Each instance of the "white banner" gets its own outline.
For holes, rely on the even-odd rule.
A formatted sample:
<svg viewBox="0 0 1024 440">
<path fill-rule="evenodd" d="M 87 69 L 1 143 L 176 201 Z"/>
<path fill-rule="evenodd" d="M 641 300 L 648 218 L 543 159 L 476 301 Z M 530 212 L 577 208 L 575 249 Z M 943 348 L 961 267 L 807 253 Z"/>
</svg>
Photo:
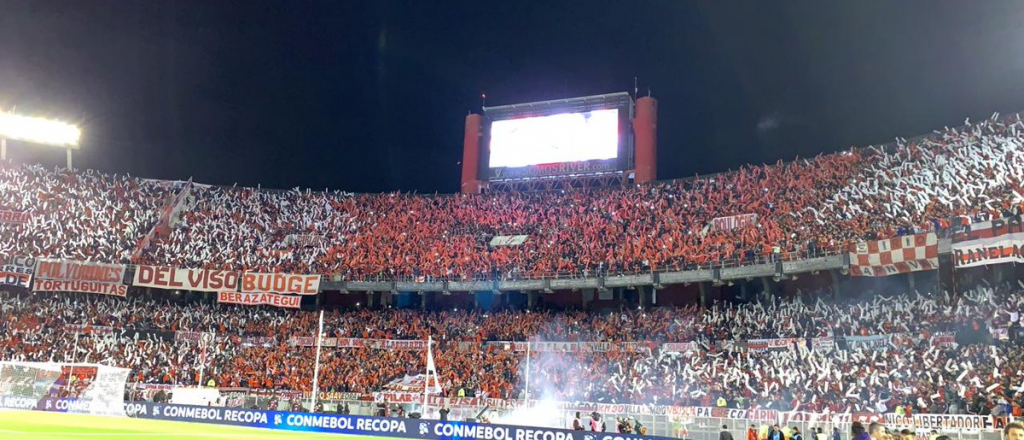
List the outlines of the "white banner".
<svg viewBox="0 0 1024 440">
<path fill-rule="evenodd" d="M 2 265 L 0 268 L 0 285 L 6 285 L 22 287 L 27 289 L 30 285 L 33 277 L 33 268 L 24 266 L 14 265 Z"/>
<path fill-rule="evenodd" d="M 516 235 L 512 236 L 494 236 L 490 242 L 490 246 L 494 247 L 501 246 L 515 246 L 523 244 L 530 237 L 527 235 Z"/>
<path fill-rule="evenodd" d="M 750 213 L 752 214 L 743 214 L 731 216 L 714 218 L 711 223 L 712 230 L 717 231 L 725 231 L 745 227 L 751 225 L 755 225 L 757 222 L 757 214 Z"/>
<path fill-rule="evenodd" d="M 122 297 L 126 296 L 128 286 L 123 282 L 125 266 L 90 262 L 55 260 L 39 260 L 36 265 L 33 292 L 68 292 L 91 293 L 117 296 Z"/>
<path fill-rule="evenodd" d="M 207 292 L 238 291 L 239 274 L 233 271 L 221 270 L 191 269 L 181 269 L 170 267 L 140 265 L 136 267 L 133 282 L 135 286 L 151 287 L 160 289 L 175 290 L 203 291 Z"/>
<path fill-rule="evenodd" d="M 845 339 L 848 345 L 849 349 L 866 348 L 880 348 L 889 345 L 892 335 L 872 335 L 870 336 L 846 336 Z"/>
<path fill-rule="evenodd" d="M 286 308 L 300 308 L 302 296 L 283 295 L 271 293 L 250 293 L 228 292 L 218 292 L 218 303 L 249 305 L 265 305 Z"/>
<path fill-rule="evenodd" d="M 241 292 L 246 293 L 273 293 L 307 295 L 314 295 L 318 294 L 321 277 L 320 275 L 304 275 L 273 273 L 259 273 L 247 272 L 243 274 L 241 282 Z"/>
<path fill-rule="evenodd" d="M 758 352 L 772 350 L 793 350 L 795 344 L 805 341 L 798 338 L 782 338 L 780 339 L 755 339 L 747 341 L 747 349 L 751 352 Z"/>
<path fill-rule="evenodd" d="M 952 252 L 955 268 L 963 268 L 994 264 L 1017 262 L 1024 262 L 1024 231 L 989 237 L 981 237 L 971 240 L 952 243 Z"/>
<path fill-rule="evenodd" d="M 684 343 L 666 343 L 662 345 L 662 350 L 666 352 L 673 353 L 681 353 L 696 352 L 700 351 L 700 346 L 695 342 L 686 342 Z"/>
<path fill-rule="evenodd" d="M 885 425 L 918 429 L 931 429 L 954 430 L 966 429 L 977 430 L 999 430 L 1006 426 L 1007 421 L 1006 417 L 1001 417 L 970 415 L 938 414 L 915 414 L 908 417 L 895 414 L 885 414 Z"/>
</svg>

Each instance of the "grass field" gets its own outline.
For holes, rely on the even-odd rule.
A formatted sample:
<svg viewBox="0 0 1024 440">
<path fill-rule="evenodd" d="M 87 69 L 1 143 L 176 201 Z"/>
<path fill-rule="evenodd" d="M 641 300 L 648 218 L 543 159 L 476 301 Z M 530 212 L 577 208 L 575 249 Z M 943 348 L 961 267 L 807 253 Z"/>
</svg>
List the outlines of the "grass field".
<svg viewBox="0 0 1024 440">
<path fill-rule="evenodd" d="M 373 437 L 330 434 L 319 434 L 304 432 L 288 432 L 255 428 L 232 427 L 219 425 L 140 419 L 29 411 L 0 411 L 0 438 L 7 439 L 59 440 L 72 439 L 141 439 L 152 440 L 175 439 L 264 439 L 283 440 L 317 438 L 328 438 L 360 440 L 392 440 L 387 437 Z"/>
</svg>

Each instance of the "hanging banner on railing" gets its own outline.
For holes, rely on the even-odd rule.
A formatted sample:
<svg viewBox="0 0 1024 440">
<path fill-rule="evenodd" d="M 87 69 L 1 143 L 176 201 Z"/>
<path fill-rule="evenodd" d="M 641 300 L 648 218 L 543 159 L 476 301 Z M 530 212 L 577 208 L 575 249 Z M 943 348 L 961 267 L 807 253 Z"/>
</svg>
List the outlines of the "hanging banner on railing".
<svg viewBox="0 0 1024 440">
<path fill-rule="evenodd" d="M 235 271 L 199 269 L 182 269 L 170 267 L 140 265 L 136 267 L 133 282 L 134 286 L 150 287 L 169 290 L 182 290 L 211 292 L 232 291 L 237 291 L 239 283 L 239 274 Z"/>
<path fill-rule="evenodd" d="M 31 222 L 32 215 L 28 212 L 24 212 L 2 209 L 4 210 L 0 210 L 0 223 L 15 224 L 27 224 Z"/>
<path fill-rule="evenodd" d="M 299 247 L 317 247 L 327 243 L 329 238 L 325 236 L 317 234 L 290 234 L 285 237 L 284 243 L 286 246 Z"/>
<path fill-rule="evenodd" d="M 832 337 L 820 337 L 816 338 L 813 338 L 811 346 L 814 351 L 822 350 L 823 351 L 827 351 L 835 347 L 835 339 Z"/>
<path fill-rule="evenodd" d="M 916 414 L 908 417 L 895 414 L 885 414 L 885 424 L 891 426 L 897 426 L 914 429 L 930 429 L 953 430 L 967 429 L 978 430 L 1000 430 L 1004 428 L 1007 422 L 1007 417 L 968 415 L 942 414 Z"/>
<path fill-rule="evenodd" d="M 110 335 L 118 333 L 121 330 L 108 326 L 97 326 L 81 324 L 67 324 L 63 327 L 65 333 L 72 334 L 78 333 L 90 335 Z"/>
<path fill-rule="evenodd" d="M 866 276 L 879 277 L 919 271 L 937 270 L 939 266 L 938 259 L 938 241 L 935 233 L 926 233 L 858 243 L 851 246 L 849 272 L 851 276 Z"/>
<path fill-rule="evenodd" d="M 272 293 L 306 295 L 316 295 L 319 291 L 321 275 L 306 275 L 271 273 L 259 273 L 247 272 L 243 274 L 241 282 L 241 293 Z"/>
<path fill-rule="evenodd" d="M 283 295 L 271 293 L 250 293 L 228 292 L 218 292 L 218 303 L 227 304 L 250 305 L 265 305 L 277 307 L 298 309 L 301 305 L 302 296 Z"/>
<path fill-rule="evenodd" d="M 854 350 L 860 348 L 870 349 L 873 348 L 881 348 L 888 345 L 893 335 L 872 335 L 868 336 L 846 336 L 845 339 L 850 350 Z"/>
<path fill-rule="evenodd" d="M 714 231 L 726 231 L 757 224 L 757 214 L 751 213 L 731 216 L 714 218 L 711 223 L 712 229 Z"/>
<path fill-rule="evenodd" d="M 1024 225 L 1018 217 L 1012 217 L 973 224 L 965 227 L 964 231 L 954 234 L 952 242 L 952 254 L 955 268 L 964 268 L 992 264 L 1015 262 L 1024 262 Z"/>
<path fill-rule="evenodd" d="M 518 235 L 506 236 L 501 235 L 493 237 L 489 244 L 493 247 L 506 246 L 516 246 L 520 245 L 524 243 L 528 240 L 529 236 L 527 235 Z"/>
<path fill-rule="evenodd" d="M 940 331 L 933 334 L 930 339 L 930 345 L 938 347 L 943 347 L 956 345 L 955 333 L 947 331 Z"/>
<path fill-rule="evenodd" d="M 796 344 L 802 341 L 802 339 L 796 338 L 780 338 L 776 339 L 753 339 L 747 341 L 747 350 L 751 352 L 760 352 L 772 350 L 793 350 Z"/>
<path fill-rule="evenodd" d="M 619 343 L 607 342 L 539 342 L 513 341 L 488 341 L 485 345 L 518 352 L 526 352 L 529 346 L 529 351 L 538 352 L 577 353 L 600 353 L 618 350 L 649 350 L 658 344 L 647 342 L 623 342 Z"/>
<path fill-rule="evenodd" d="M 349 338 L 338 338 L 330 337 L 322 339 L 321 346 L 331 348 L 362 348 L 383 349 L 401 351 L 419 351 L 426 350 L 427 346 L 427 341 L 421 340 L 397 340 L 375 339 Z M 289 346 L 314 347 L 317 340 L 313 337 L 293 337 L 288 339 Z"/>
<path fill-rule="evenodd" d="M 123 281 L 125 269 L 124 265 L 116 265 L 87 262 L 56 260 L 39 260 L 36 266 L 32 292 L 72 292 L 102 294 L 122 297 L 126 296 L 128 287 Z"/>
<path fill-rule="evenodd" d="M 7 265 L 0 265 L 0 285 L 5 285 L 29 288 L 32 281 L 36 262 L 34 258 L 30 257 L 15 256 L 10 259 Z"/>
<path fill-rule="evenodd" d="M 700 352 L 700 345 L 695 342 L 685 342 L 683 343 L 666 343 L 662 345 L 662 351 L 670 353 L 683 353 Z"/>
<path fill-rule="evenodd" d="M 383 386 L 384 391 L 406 392 L 419 393 L 421 397 L 427 387 L 428 379 L 431 384 L 431 388 L 438 390 L 440 389 L 437 384 L 438 380 L 434 377 L 432 378 L 425 374 L 418 374 L 414 375 L 406 375 L 400 378 L 396 378 Z"/>
</svg>

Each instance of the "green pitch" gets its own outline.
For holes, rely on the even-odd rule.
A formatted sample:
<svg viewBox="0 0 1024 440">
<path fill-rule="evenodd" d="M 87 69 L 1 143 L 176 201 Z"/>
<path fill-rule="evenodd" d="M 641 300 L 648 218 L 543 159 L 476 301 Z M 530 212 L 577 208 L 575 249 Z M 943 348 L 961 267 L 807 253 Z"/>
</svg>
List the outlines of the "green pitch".
<svg viewBox="0 0 1024 440">
<path fill-rule="evenodd" d="M 195 440 L 216 439 L 260 439 L 283 440 L 317 438 L 332 438 L 348 440 L 394 440 L 387 437 L 376 437 L 290 432 L 253 428 L 233 427 L 220 425 L 111 417 L 29 411 L 0 411 L 0 438 L 16 440 L 29 439 L 35 440 L 108 439 L 124 440 L 133 439 L 158 440 L 175 439 L 191 439 Z"/>
</svg>

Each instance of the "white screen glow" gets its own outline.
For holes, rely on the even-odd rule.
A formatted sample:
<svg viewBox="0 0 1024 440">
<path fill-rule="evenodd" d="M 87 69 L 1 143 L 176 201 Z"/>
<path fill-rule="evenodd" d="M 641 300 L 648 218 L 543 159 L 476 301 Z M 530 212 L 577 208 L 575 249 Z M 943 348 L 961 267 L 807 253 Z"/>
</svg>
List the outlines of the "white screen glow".
<svg viewBox="0 0 1024 440">
<path fill-rule="evenodd" d="M 618 149 L 618 109 L 607 109 L 580 113 L 568 113 L 539 117 L 494 121 L 491 126 L 489 167 L 493 168 L 510 167 L 523 167 L 533 165 L 571 162 L 617 158 Z"/>
</svg>

